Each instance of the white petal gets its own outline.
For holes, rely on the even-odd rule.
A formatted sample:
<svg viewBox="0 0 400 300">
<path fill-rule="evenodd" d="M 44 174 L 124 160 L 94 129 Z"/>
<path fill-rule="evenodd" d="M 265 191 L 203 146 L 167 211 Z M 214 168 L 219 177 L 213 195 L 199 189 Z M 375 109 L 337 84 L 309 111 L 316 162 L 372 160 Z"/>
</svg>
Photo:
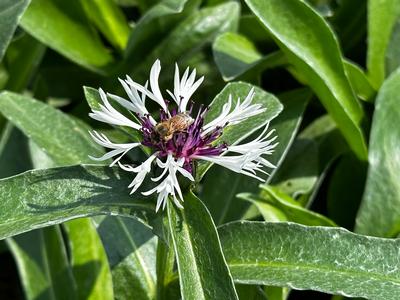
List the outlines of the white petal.
<svg viewBox="0 0 400 300">
<path fill-rule="evenodd" d="M 157 59 L 153 65 L 150 72 L 150 86 L 153 94 L 156 100 L 164 109 L 164 110 L 168 110 L 166 108 L 165 102 L 160 90 L 158 81 L 161 69 L 161 65 L 159 60 Z"/>
<path fill-rule="evenodd" d="M 175 69 L 174 80 L 174 86 L 173 93 L 167 90 L 173 100 L 177 103 L 179 112 L 186 112 L 188 103 L 190 99 L 193 94 L 203 81 L 205 77 L 202 77 L 195 82 L 196 72 L 195 68 L 191 74 L 189 68 L 186 69 L 181 79 L 180 80 L 179 68 L 176 63 Z"/>
<path fill-rule="evenodd" d="M 118 155 L 121 155 L 111 163 L 110 166 L 112 166 L 122 158 L 127 152 L 136 147 L 140 145 L 140 143 L 131 143 L 121 144 L 113 143 L 103 134 L 93 131 L 94 132 L 89 132 L 89 133 L 95 142 L 104 147 L 108 148 L 113 149 L 113 150 L 107 153 L 102 156 L 97 158 L 96 157 L 88 156 L 92 159 L 96 161 L 102 161 L 107 160 Z"/>
<path fill-rule="evenodd" d="M 223 127 L 228 123 L 231 125 L 237 124 L 251 117 L 260 114 L 266 110 L 259 104 L 251 104 L 255 94 L 254 88 L 252 88 L 242 103 L 238 100 L 233 110 L 231 112 L 231 95 L 229 98 L 227 104 L 224 105 L 222 111 L 218 117 L 214 120 L 204 126 L 203 136 L 214 130 L 217 127 Z"/>
<path fill-rule="evenodd" d="M 140 165 L 136 167 L 135 167 L 128 165 L 123 165 L 119 163 L 119 166 L 124 170 L 130 172 L 137 173 L 137 174 L 133 180 L 128 187 L 128 188 L 132 188 L 131 193 L 132 194 L 133 193 L 140 187 L 144 180 L 147 174 L 151 171 L 151 167 L 152 163 L 159 153 L 157 152 L 153 154 L 148 158 Z"/>
<path fill-rule="evenodd" d="M 112 106 L 109 102 L 106 95 L 102 89 L 99 89 L 99 93 L 101 98 L 104 105 L 100 105 L 100 110 L 92 110 L 92 113 L 88 113 L 90 117 L 99 121 L 107 123 L 113 125 L 125 126 L 130 127 L 134 129 L 138 130 L 142 127 L 140 125 L 134 122 L 123 115 L 114 108 Z"/>
<path fill-rule="evenodd" d="M 175 205 L 181 208 L 182 206 L 179 201 L 176 197 L 176 192 L 178 195 L 180 200 L 183 201 L 182 192 L 176 175 L 177 171 L 190 180 L 194 181 L 193 176 L 187 171 L 183 167 L 184 159 L 176 159 L 170 154 L 167 158 L 165 162 L 160 161 L 162 160 L 157 159 L 157 164 L 160 168 L 164 169 L 161 175 L 156 178 L 152 178 L 153 181 L 157 181 L 162 180 L 157 186 L 145 192 L 142 192 L 142 194 L 147 196 L 157 192 L 158 194 L 156 210 L 158 210 L 161 206 L 164 208 L 168 199 L 171 195 Z"/>
</svg>

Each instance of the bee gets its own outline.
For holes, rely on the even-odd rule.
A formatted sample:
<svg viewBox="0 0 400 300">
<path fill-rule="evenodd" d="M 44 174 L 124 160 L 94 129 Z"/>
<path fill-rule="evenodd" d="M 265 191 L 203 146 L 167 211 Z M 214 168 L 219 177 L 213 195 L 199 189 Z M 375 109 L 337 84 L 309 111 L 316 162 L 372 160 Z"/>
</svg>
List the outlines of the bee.
<svg viewBox="0 0 400 300">
<path fill-rule="evenodd" d="M 166 120 L 159 123 L 155 126 L 155 131 L 159 136 L 159 137 L 165 141 L 168 141 L 172 139 L 174 133 L 177 132 L 182 132 L 186 130 L 194 121 L 191 117 L 184 113 L 180 113 Z"/>
</svg>

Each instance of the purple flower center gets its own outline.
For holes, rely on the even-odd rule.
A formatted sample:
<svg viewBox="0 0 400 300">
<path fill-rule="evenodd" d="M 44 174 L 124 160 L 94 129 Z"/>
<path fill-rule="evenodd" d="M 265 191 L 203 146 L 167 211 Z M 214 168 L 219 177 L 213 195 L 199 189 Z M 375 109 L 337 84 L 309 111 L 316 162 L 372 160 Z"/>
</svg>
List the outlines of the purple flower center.
<svg viewBox="0 0 400 300">
<path fill-rule="evenodd" d="M 223 143 L 219 145 L 212 145 L 212 142 L 221 136 L 223 127 L 218 127 L 205 135 L 202 133 L 204 118 L 209 108 L 200 108 L 194 120 L 191 116 L 193 109 L 193 103 L 186 114 L 178 113 L 176 109 L 173 109 L 170 114 L 162 109 L 160 112 L 160 122 L 154 126 L 150 120 L 149 114 L 141 119 L 143 138 L 142 144 L 153 149 L 154 151 L 158 151 L 160 157 L 165 157 L 170 153 L 176 158 L 185 158 L 184 168 L 193 174 L 193 156 L 218 156 L 227 149 L 227 145 Z"/>
</svg>

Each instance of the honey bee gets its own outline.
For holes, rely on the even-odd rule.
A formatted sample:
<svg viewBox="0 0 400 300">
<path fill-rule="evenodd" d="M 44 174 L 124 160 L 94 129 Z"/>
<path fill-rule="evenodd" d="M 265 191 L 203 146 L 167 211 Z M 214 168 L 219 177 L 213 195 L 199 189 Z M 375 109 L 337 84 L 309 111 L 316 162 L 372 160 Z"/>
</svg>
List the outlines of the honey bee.
<svg viewBox="0 0 400 300">
<path fill-rule="evenodd" d="M 155 131 L 159 136 L 159 137 L 165 141 L 168 141 L 172 139 L 174 133 L 177 132 L 181 132 L 186 130 L 194 121 L 191 117 L 184 113 L 180 113 L 166 120 L 159 123 L 155 126 Z"/>
</svg>

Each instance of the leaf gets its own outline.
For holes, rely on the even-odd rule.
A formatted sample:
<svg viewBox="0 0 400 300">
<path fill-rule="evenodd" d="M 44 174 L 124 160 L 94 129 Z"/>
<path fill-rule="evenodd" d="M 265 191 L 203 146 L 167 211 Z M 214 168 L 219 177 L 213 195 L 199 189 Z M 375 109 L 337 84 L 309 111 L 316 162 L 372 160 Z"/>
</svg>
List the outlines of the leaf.
<svg viewBox="0 0 400 300">
<path fill-rule="evenodd" d="M 183 59 L 183 57 L 192 51 L 201 47 L 210 42 L 219 34 L 226 31 L 232 30 L 237 26 L 239 14 L 239 5 L 235 2 L 229 2 L 216 6 L 202 9 L 192 14 L 187 18 L 176 26 L 146 57 L 141 63 L 133 72 L 136 78 L 147 78 L 150 67 L 157 58 L 164 62 L 172 62 Z M 170 68 L 174 66 L 171 63 Z"/>
<path fill-rule="evenodd" d="M 387 74 L 385 67 L 385 57 L 387 49 L 392 33 L 396 20 L 400 15 L 400 3 L 396 0 L 368 0 L 368 41 L 367 62 L 368 76 L 373 86 L 377 89 L 381 86 Z"/>
<path fill-rule="evenodd" d="M 256 64 L 263 57 L 258 51 L 253 43 L 244 36 L 231 32 L 227 32 L 217 37 L 214 42 L 212 48 L 215 61 L 225 81 L 233 79 L 246 71 Z"/>
<path fill-rule="evenodd" d="M 71 262 L 74 276 L 76 281 L 78 294 L 78 299 L 86 299 L 101 300 L 114 299 L 113 292 L 113 286 L 107 258 L 101 241 L 91 220 L 87 218 L 83 218 L 64 223 L 64 227 L 68 234 L 68 239 L 70 244 L 71 258 Z"/>
<path fill-rule="evenodd" d="M 104 35 L 110 43 L 120 50 L 124 50 L 128 40 L 130 32 L 130 28 L 122 11 L 113 0 L 80 0 L 85 11 L 89 18 L 99 29 Z"/>
<path fill-rule="evenodd" d="M 269 204 L 278 209 L 285 215 L 288 216 L 286 220 L 295 222 L 301 224 L 311 226 L 337 226 L 334 222 L 322 215 L 309 210 L 304 208 L 295 200 L 286 194 L 281 192 L 276 188 L 266 185 L 261 185 L 262 192 L 260 196 L 254 195 L 247 193 L 243 193 L 238 195 L 239 198 L 252 202 L 257 205 L 258 203 L 265 204 Z M 260 210 L 261 214 L 264 215 L 264 211 Z"/>
<path fill-rule="evenodd" d="M 400 100 L 400 96 L 398 92 L 400 87 L 400 71 L 396 71 L 385 81 L 378 94 L 375 104 L 375 110 L 373 118 L 370 140 L 370 150 L 368 162 L 369 164 L 366 185 L 360 209 L 359 209 L 356 222 L 356 231 L 363 234 L 386 237 L 394 237 L 398 235 L 400 231 L 400 188 L 399 184 L 400 176 L 400 160 L 398 156 L 400 134 L 397 125 L 400 115 L 400 110 L 398 104 Z"/>
<path fill-rule="evenodd" d="M 399 17 L 393 28 L 390 40 L 389 41 L 386 52 L 386 57 L 385 61 L 386 67 L 386 74 L 390 74 L 395 71 L 399 66 L 400 68 L 400 46 L 399 48 L 400 40 L 400 17 Z"/>
<path fill-rule="evenodd" d="M 91 70 L 104 73 L 106 69 L 113 61 L 113 59 L 109 52 L 101 42 L 99 38 L 89 25 L 80 3 L 76 0 L 66 2 L 62 0 L 32 0 L 21 21 L 21 26 L 29 33 L 46 45 L 73 61 Z"/>
<path fill-rule="evenodd" d="M 11 39 L 21 17 L 21 16 L 30 2 L 29 0 L 2 0 L 0 7 L 0 29 L 1 27 L 0 36 L 0 61 L 1 61 L 9 43 L 10 43 Z"/>
<path fill-rule="evenodd" d="M 300 196 L 310 194 L 317 180 L 319 172 L 319 167 L 318 154 L 319 150 L 315 141 L 307 139 L 298 138 L 294 142 L 292 146 L 287 154 L 285 159 L 270 182 L 281 191 L 296 199 Z"/>
<path fill-rule="evenodd" d="M 26 171 L 32 167 L 27 146 L 28 142 L 25 136 L 16 128 L 10 123 L 7 123 L 5 127 L 1 136 L 0 143 L 0 178 L 8 177 Z"/>
<path fill-rule="evenodd" d="M 328 216 L 341 226 L 353 231 L 356 216 L 362 197 L 365 185 L 367 165 L 360 161 L 350 153 L 345 153 L 339 160 L 335 167 L 331 172 L 331 175 L 326 193 Z"/>
<path fill-rule="evenodd" d="M 246 36 L 231 32 L 227 32 L 220 35 L 213 43 L 213 53 L 215 62 L 225 81 L 229 81 L 245 74 L 252 73 L 258 73 L 266 69 L 272 69 L 287 64 L 287 60 L 283 53 L 280 51 L 273 52 L 263 57 L 258 51 L 253 43 Z"/>
<path fill-rule="evenodd" d="M 130 195 L 126 189 L 131 180 L 129 175 L 115 168 L 95 166 L 74 166 L 31 171 L 9 178 L 0 180 L 0 240 L 23 232 L 64 222 L 76 218 L 104 214 L 111 214 L 146 220 L 153 218 L 154 204 L 148 197 L 142 196 L 140 192 Z"/>
<path fill-rule="evenodd" d="M 156 4 L 143 15 L 137 23 L 131 32 L 127 46 L 125 50 L 125 56 L 127 61 L 131 61 L 133 63 L 139 63 L 142 57 L 148 54 L 149 48 L 154 47 L 154 38 L 161 37 L 163 33 L 168 32 L 175 22 L 181 18 L 185 17 L 186 13 L 184 11 L 185 6 L 190 6 L 190 2 L 187 0 L 163 0 Z M 186 7 L 189 12 L 191 9 Z M 197 4 L 193 5 L 197 7 Z M 168 24 L 172 23 L 172 25 Z"/>
<path fill-rule="evenodd" d="M 169 201 L 168 204 L 168 213 L 169 225 L 176 257 L 180 283 L 182 299 L 238 299 L 230 273 L 224 258 L 215 226 L 209 213 L 206 208 L 195 195 L 190 193 L 185 196 L 184 209 L 179 209 Z"/>
<path fill-rule="evenodd" d="M 396 299 L 400 296 L 398 265 L 400 240 L 376 238 L 354 234 L 341 228 L 323 227 L 311 227 L 290 223 L 274 223 L 241 221 L 223 226 L 219 229 L 221 241 L 225 256 L 235 281 L 240 283 L 282 286 L 286 286 L 296 289 L 309 289 L 334 294 L 339 294 L 351 297 L 362 297 L 379 300 Z"/>
<path fill-rule="evenodd" d="M 153 235 L 152 230 L 136 220 L 119 217 L 107 217 L 100 221 L 96 217 L 98 232 L 103 242 L 108 258 L 112 272 L 114 289 L 114 294 L 116 299 L 155 299 L 156 288 L 156 265 L 156 248 L 157 238 Z"/>
<path fill-rule="evenodd" d="M 7 50 L 5 61 L 7 63 L 9 76 L 5 89 L 12 91 L 19 92 L 24 90 L 38 67 L 45 53 L 46 47 L 41 43 L 28 34 L 24 34 L 23 36 L 12 42 Z"/>
<path fill-rule="evenodd" d="M 213 166 L 204 178 L 201 196 L 210 212 L 213 217 L 214 222 L 218 225 L 234 220 L 241 219 L 248 206 L 244 201 L 236 201 L 236 194 L 243 192 L 257 192 L 258 188 L 259 182 L 250 177 L 232 172 L 223 167 Z M 296 135 L 301 122 L 304 110 L 311 96 L 309 90 L 304 89 L 296 90 L 280 95 L 279 99 L 284 107 L 283 111 L 274 119 L 270 122 L 270 128 L 275 129 L 277 134 L 279 143 L 274 152 L 268 159 L 279 168 L 285 157 Z M 267 179 L 272 180 L 276 169 L 271 172 L 271 176 Z"/>
<path fill-rule="evenodd" d="M 0 95 L 0 112 L 29 137 L 35 141 L 58 165 L 65 165 L 88 162 L 92 162 L 87 155 L 88 152 L 93 156 L 101 156 L 103 149 L 95 143 L 92 140 L 88 134 L 88 128 L 82 127 L 82 123 L 70 118 L 69 116 L 47 105 L 29 97 L 3 91 Z"/>
<path fill-rule="evenodd" d="M 75 283 L 72 275 L 60 229 L 54 226 L 40 230 L 36 230 L 7 240 L 7 243 L 16 261 L 19 271 L 26 298 L 29 300 L 40 299 L 76 299 L 77 292 Z"/>
<path fill-rule="evenodd" d="M 367 76 L 361 68 L 355 64 L 349 61 L 345 61 L 344 66 L 351 85 L 353 89 L 359 98 L 368 102 L 373 102 L 376 91 L 372 86 Z"/>
<path fill-rule="evenodd" d="M 239 98 L 243 101 L 253 87 L 255 92 L 252 102 L 254 104 L 262 104 L 262 107 L 266 109 L 266 111 L 243 121 L 238 124 L 225 127 L 222 136 L 217 140 L 226 142 L 229 145 L 235 145 L 268 123 L 273 119 L 281 112 L 283 108 L 281 104 L 275 96 L 266 92 L 259 88 L 247 83 L 240 82 L 228 83 L 220 93 L 214 98 L 206 115 L 204 123 L 207 124 L 217 117 L 221 112 L 224 104 L 228 101 L 230 94 L 232 97 L 232 107 L 235 106 Z M 197 172 L 198 180 L 201 179 L 212 164 L 207 162 L 199 165 Z"/>
<path fill-rule="evenodd" d="M 354 95 L 345 73 L 342 56 L 339 49 L 338 43 L 332 31 L 324 20 L 304 2 L 297 0 L 278 1 L 270 0 L 247 0 L 245 1 L 253 12 L 270 32 L 281 48 L 286 54 L 288 59 L 307 81 L 336 123 L 352 149 L 360 159 L 366 160 L 367 150 L 365 139 L 360 126 L 364 113 L 360 104 Z"/>
</svg>

